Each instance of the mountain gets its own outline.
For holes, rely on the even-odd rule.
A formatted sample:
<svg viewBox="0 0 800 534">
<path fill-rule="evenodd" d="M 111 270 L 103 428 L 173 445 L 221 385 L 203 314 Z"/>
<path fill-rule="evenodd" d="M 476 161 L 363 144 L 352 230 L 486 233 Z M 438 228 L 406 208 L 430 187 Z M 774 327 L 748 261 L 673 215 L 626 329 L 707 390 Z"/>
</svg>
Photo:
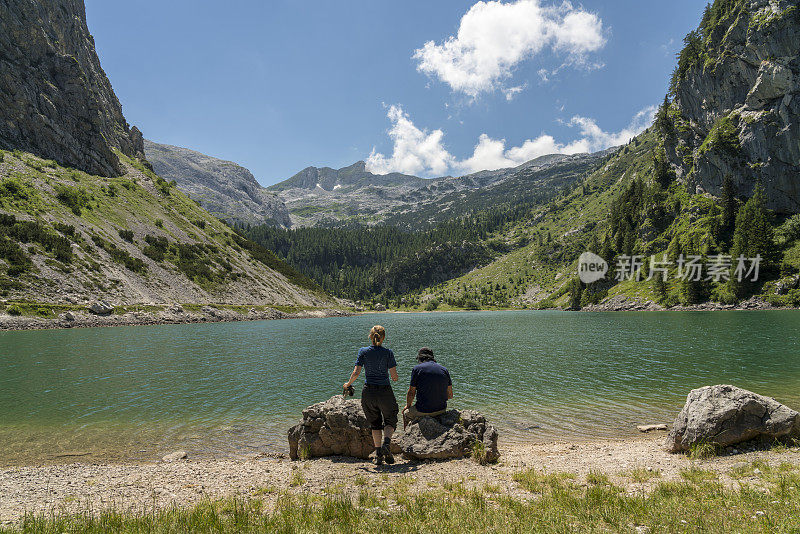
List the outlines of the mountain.
<svg viewBox="0 0 800 534">
<path fill-rule="evenodd" d="M 169 181 L 174 180 L 178 188 L 218 218 L 234 223 L 255 225 L 268 224 L 286 227 L 291 225 L 288 210 L 284 204 L 277 196 L 260 185 L 249 170 L 233 162 L 222 160 L 191 150 L 144 140 L 145 155 L 157 174 Z"/>
<path fill-rule="evenodd" d="M 286 203 L 294 226 L 340 226 L 354 223 L 372 225 L 383 223 L 409 228 L 433 224 L 491 206 L 528 201 L 541 202 L 589 171 L 606 153 L 602 152 L 593 154 L 543 156 L 514 168 L 480 172 L 460 177 L 447 177 L 427 179 L 397 173 L 377 175 L 367 171 L 363 160 L 343 169 L 309 167 L 285 181 L 270 187 Z"/>
<path fill-rule="evenodd" d="M 800 207 L 797 194 L 800 187 L 800 123 L 798 115 L 798 53 L 800 14 L 795 3 L 763 0 L 717 0 L 707 8 L 698 29 L 688 34 L 672 79 L 671 91 L 658 111 L 654 125 L 620 149 L 570 191 L 564 193 L 545 206 L 533 209 L 528 220 L 506 228 L 495 238 L 514 237 L 528 243 L 464 275 L 409 297 L 423 303 L 432 300 L 454 306 L 520 306 L 616 309 L 631 307 L 694 306 L 717 307 L 750 301 L 748 305 L 800 306 Z M 578 256 L 584 251 L 594 252 L 607 261 L 611 273 L 603 280 L 586 285 L 576 279 Z M 761 259 L 758 281 L 736 279 L 734 270 L 738 257 Z M 678 265 L 681 255 L 698 257 L 705 271 L 698 280 L 680 278 Z M 619 262 L 638 255 L 644 264 L 632 278 L 616 280 Z M 667 260 L 667 281 L 658 276 L 648 280 L 650 262 Z M 727 277 L 713 277 L 708 265 L 725 263 L 732 262 Z"/>
<path fill-rule="evenodd" d="M 716 2 L 707 8 L 699 27 L 688 35 L 671 83 L 674 98 L 668 116 L 674 124 L 665 139 L 667 154 L 679 177 L 697 185 L 698 190 L 721 196 L 724 177 L 730 175 L 739 194 L 750 196 L 756 183 L 760 181 L 767 198 L 768 207 L 782 213 L 800 213 L 800 123 L 797 119 L 800 112 L 800 9 L 794 0 L 727 0 Z"/>
<path fill-rule="evenodd" d="M 43 315 L 102 298 L 123 309 L 179 303 L 196 306 L 211 304 L 246 307 L 315 307 L 335 305 L 334 300 L 307 278 L 263 248 L 242 237 L 152 171 L 142 152 L 143 141 L 137 129 L 128 129 L 118 101 L 101 68 L 86 24 L 83 3 L 75 0 L 50 0 L 43 2 L 21 1 L 0 3 L 0 99 L 0 131 L 4 148 L 0 154 L 0 309 L 19 314 L 24 309 Z"/>
<path fill-rule="evenodd" d="M 345 201 L 345 192 L 352 192 L 369 216 L 407 231 L 394 233 L 379 225 L 372 230 L 301 229 L 285 232 L 254 229 L 250 236 L 273 247 L 280 256 L 331 290 L 368 302 L 376 298 L 393 306 L 417 309 L 536 307 L 545 308 L 633 309 L 667 307 L 800 306 L 800 123 L 798 109 L 800 10 L 794 2 L 759 0 L 717 0 L 708 6 L 697 29 L 687 35 L 668 92 L 652 126 L 625 145 L 598 155 L 570 157 L 554 156 L 513 169 L 428 181 L 423 188 L 405 179 L 402 194 L 374 185 L 353 187 L 335 182 L 332 189 L 297 180 L 287 201 L 294 217 L 303 202 L 333 219 L 331 206 Z M 609 264 L 606 278 L 586 285 L 577 278 L 577 259 L 589 250 Z M 702 270 L 699 277 L 681 277 L 682 262 L 695 257 Z M 760 261 L 757 280 L 735 276 L 740 257 L 748 270 Z M 667 277 L 649 276 L 651 262 L 664 269 Z M 385 199 L 375 200 L 366 187 L 382 190 Z M 627 276 L 620 276 L 619 267 L 628 265 Z"/>
<path fill-rule="evenodd" d="M 23 150 L 93 174 L 118 177 L 125 170 L 116 152 L 135 158 L 143 158 L 142 136 L 138 129 L 129 127 L 122 113 L 122 109 L 101 66 L 86 23 L 85 8 L 82 0 L 14 1 L 0 3 L 0 148 Z"/>
</svg>

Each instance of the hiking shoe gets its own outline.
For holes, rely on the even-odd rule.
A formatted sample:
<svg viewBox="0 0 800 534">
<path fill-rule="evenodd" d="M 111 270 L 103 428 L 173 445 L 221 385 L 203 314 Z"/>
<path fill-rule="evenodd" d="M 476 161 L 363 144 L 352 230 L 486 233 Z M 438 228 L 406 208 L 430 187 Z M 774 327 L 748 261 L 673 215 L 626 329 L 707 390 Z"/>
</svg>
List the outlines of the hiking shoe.
<svg viewBox="0 0 800 534">
<path fill-rule="evenodd" d="M 384 458 L 383 457 L 382 450 L 379 449 L 376 453 L 374 460 L 374 465 L 379 466 L 383 465 Z M 392 462 L 394 461 L 392 458 Z"/>
<path fill-rule="evenodd" d="M 383 454 L 383 456 L 387 464 L 394 464 L 394 460 L 395 461 L 390 449 L 390 445 L 386 444 L 385 444 L 381 447 L 381 451 Z"/>
</svg>

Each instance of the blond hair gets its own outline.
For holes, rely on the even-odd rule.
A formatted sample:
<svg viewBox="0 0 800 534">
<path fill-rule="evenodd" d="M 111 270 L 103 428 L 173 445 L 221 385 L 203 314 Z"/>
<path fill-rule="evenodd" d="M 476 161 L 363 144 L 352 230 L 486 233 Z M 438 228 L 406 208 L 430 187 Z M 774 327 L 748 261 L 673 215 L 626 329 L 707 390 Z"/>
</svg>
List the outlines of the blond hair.
<svg viewBox="0 0 800 534">
<path fill-rule="evenodd" d="M 385 338 L 386 334 L 384 327 L 380 325 L 376 325 L 371 328 L 369 335 L 369 338 L 374 346 L 381 346 Z"/>
</svg>

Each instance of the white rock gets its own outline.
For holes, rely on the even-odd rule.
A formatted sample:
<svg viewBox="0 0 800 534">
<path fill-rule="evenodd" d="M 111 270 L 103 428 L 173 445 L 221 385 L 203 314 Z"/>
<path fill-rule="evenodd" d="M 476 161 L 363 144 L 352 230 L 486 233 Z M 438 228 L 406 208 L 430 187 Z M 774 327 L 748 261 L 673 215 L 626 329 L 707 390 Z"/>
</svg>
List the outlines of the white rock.
<svg viewBox="0 0 800 534">
<path fill-rule="evenodd" d="M 182 451 L 176 451 L 166 455 L 161 459 L 165 462 L 172 462 L 184 459 L 188 456 L 186 452 L 181 450 Z"/>
</svg>

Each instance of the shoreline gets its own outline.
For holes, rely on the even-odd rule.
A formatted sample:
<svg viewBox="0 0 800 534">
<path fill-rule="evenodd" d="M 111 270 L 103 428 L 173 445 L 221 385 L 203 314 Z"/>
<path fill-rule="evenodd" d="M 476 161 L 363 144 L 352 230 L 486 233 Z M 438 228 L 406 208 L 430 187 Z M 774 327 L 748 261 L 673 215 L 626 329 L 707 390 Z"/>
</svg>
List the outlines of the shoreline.
<svg viewBox="0 0 800 534">
<path fill-rule="evenodd" d="M 754 298 L 736 305 L 728 305 L 710 301 L 695 305 L 664 307 L 654 302 L 625 297 L 615 297 L 606 302 L 587 306 L 577 310 L 558 308 L 539 309 L 526 307 L 475 310 L 459 309 L 437 310 L 358 310 L 324 308 L 287 312 L 274 308 L 252 309 L 243 313 L 222 306 L 206 305 L 198 311 L 186 311 L 180 306 L 165 306 L 161 311 L 130 311 L 120 314 L 98 315 L 90 312 L 86 309 L 69 311 L 70 320 L 67 313 L 61 313 L 58 317 L 49 318 L 26 315 L 14 316 L 0 312 L 0 332 L 127 326 L 151 326 L 290 319 L 345 317 L 373 314 L 418 314 L 493 311 L 554 311 L 609 312 L 643 311 L 666 312 L 706 311 L 777 311 L 800 310 L 793 307 L 775 307 L 762 300 Z"/>
<path fill-rule="evenodd" d="M 208 305 L 197 311 L 187 311 L 180 307 L 172 307 L 159 311 L 132 311 L 121 314 L 97 315 L 86 310 L 63 313 L 56 318 L 46 318 L 27 316 L 13 316 L 6 314 L 0 314 L 0 332 L 84 328 L 131 326 L 147 326 L 193 324 L 311 318 L 346 317 L 356 315 L 349 310 L 325 308 L 287 312 L 272 308 L 257 310 L 253 308 L 246 313 L 241 313 L 227 308 Z"/>
<path fill-rule="evenodd" d="M 699 469 L 712 473 L 723 485 L 733 488 L 743 484 L 757 484 L 759 470 L 753 470 L 754 461 L 776 466 L 784 464 L 800 465 L 800 447 L 760 450 L 744 445 L 737 453 L 692 461 L 687 455 L 666 453 L 663 433 L 626 439 L 610 439 L 581 442 L 559 441 L 548 443 L 500 443 L 501 459 L 497 464 L 481 466 L 469 459 L 445 461 L 409 462 L 399 457 L 394 465 L 377 467 L 366 461 L 343 457 L 318 458 L 304 461 L 292 461 L 281 455 L 255 454 L 243 459 L 182 460 L 135 463 L 94 464 L 77 461 L 62 464 L 0 468 L 0 525 L 13 525 L 26 513 L 78 513 L 88 509 L 94 512 L 109 509 L 126 511 L 164 510 L 174 507 L 187 508 L 207 501 L 233 497 L 262 499 L 272 504 L 285 495 L 345 495 L 355 499 L 364 488 L 386 496 L 400 487 L 408 494 L 438 491 L 453 485 L 482 490 L 491 487 L 493 492 L 519 499 L 529 499 L 534 497 L 513 480 L 514 474 L 532 468 L 544 473 L 565 473 L 579 483 L 600 472 L 630 493 L 647 493 L 661 482 L 685 479 L 687 470 Z M 749 476 L 742 478 L 737 473 L 748 470 Z"/>
</svg>

